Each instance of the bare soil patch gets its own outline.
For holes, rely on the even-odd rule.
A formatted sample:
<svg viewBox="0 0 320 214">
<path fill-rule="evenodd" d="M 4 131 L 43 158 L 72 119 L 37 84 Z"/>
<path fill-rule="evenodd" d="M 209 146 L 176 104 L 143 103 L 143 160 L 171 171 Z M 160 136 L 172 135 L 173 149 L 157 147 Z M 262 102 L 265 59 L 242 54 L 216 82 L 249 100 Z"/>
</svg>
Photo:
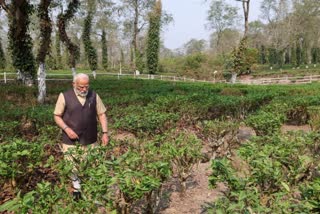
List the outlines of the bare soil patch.
<svg viewBox="0 0 320 214">
<path fill-rule="evenodd" d="M 169 198 L 170 203 L 169 207 L 159 213 L 163 214 L 179 214 L 183 213 L 186 214 L 190 214 L 201 213 L 204 208 L 205 203 L 210 203 L 220 196 L 222 195 L 223 187 L 219 187 L 215 189 L 210 189 L 209 186 L 208 177 L 211 173 L 210 168 L 210 162 L 205 163 L 200 163 L 198 167 L 195 170 L 194 175 L 191 180 L 187 186 L 187 189 L 184 197 L 181 197 L 180 193 L 177 191 L 172 192 Z M 172 183 L 171 189 L 177 189 L 179 188 Z"/>
<path fill-rule="evenodd" d="M 283 133 L 290 131 L 297 131 L 310 132 L 311 130 L 311 129 L 310 125 L 298 125 L 300 126 L 294 125 L 290 125 L 284 124 L 283 126 L 282 124 L 281 131 Z"/>
</svg>

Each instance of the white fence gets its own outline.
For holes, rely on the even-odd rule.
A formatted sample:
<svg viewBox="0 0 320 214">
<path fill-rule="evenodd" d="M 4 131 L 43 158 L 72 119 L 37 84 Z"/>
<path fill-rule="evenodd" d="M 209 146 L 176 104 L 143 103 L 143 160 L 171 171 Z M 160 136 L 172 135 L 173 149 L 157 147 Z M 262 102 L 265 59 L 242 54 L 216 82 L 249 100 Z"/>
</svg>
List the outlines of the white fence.
<svg viewBox="0 0 320 214">
<path fill-rule="evenodd" d="M 145 79 L 148 80 L 157 80 L 170 81 L 197 82 L 218 83 L 226 83 L 226 81 L 224 80 L 211 81 L 205 80 L 199 80 L 183 77 L 181 77 L 162 75 L 142 74 L 138 75 L 134 74 L 106 73 L 97 73 L 93 75 L 94 74 L 87 74 L 96 78 L 99 78 L 99 76 L 106 76 L 113 77 L 118 79 L 125 78 Z M 61 74 L 63 73 L 55 74 L 49 73 L 47 74 L 46 75 L 46 80 L 49 81 L 57 80 L 64 81 L 71 81 L 73 77 L 71 73 L 67 73 Z M 5 73 L 0 73 L 0 82 L 2 82 L 6 83 L 9 81 L 16 80 L 16 73 L 9 73 L 3 72 Z"/>
<path fill-rule="evenodd" d="M 96 73 L 95 75 L 89 74 L 96 78 L 99 78 L 99 76 L 106 76 L 113 77 L 118 79 L 125 78 L 131 78 L 153 80 L 173 81 L 186 82 L 194 82 L 215 83 L 230 83 L 225 80 L 210 80 L 212 81 L 204 80 L 200 80 L 183 77 L 160 75 L 142 74 L 138 75 L 132 74 L 108 73 Z M 246 79 L 238 79 L 235 83 L 242 84 L 264 85 L 271 84 L 300 84 L 316 82 L 320 82 L 320 75 L 309 75 L 311 76 L 289 77 L 268 78 Z M 46 80 L 49 81 L 71 81 L 73 76 L 70 71 L 70 73 L 59 74 L 55 74 L 51 73 L 46 74 Z M 16 80 L 16 73 L 10 73 L 5 72 L 0 74 L 0 83 L 7 83 L 8 81 L 12 81 Z"/>
<path fill-rule="evenodd" d="M 302 84 L 316 82 L 320 82 L 320 75 L 312 75 L 308 76 L 304 76 L 288 77 L 268 78 L 253 79 L 245 80 L 241 80 L 238 82 L 236 83 L 247 84 L 265 85 L 270 84 Z"/>
</svg>

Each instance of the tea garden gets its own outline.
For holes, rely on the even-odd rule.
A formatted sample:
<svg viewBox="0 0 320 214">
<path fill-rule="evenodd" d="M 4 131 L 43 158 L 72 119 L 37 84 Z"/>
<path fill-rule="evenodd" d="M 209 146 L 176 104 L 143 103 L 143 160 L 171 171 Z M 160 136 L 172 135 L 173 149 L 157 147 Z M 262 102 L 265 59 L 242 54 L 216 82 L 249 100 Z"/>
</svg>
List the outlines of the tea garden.
<svg viewBox="0 0 320 214">
<path fill-rule="evenodd" d="M 179 182 L 181 195 L 186 191 L 186 183 L 199 161 L 211 161 L 212 174 L 209 176 L 210 188 L 215 188 L 219 182 L 223 182 L 228 189 L 223 196 L 209 204 L 203 204 L 206 213 L 318 213 L 320 209 L 320 172 L 318 168 L 320 147 L 320 84 L 297 85 L 257 86 L 218 84 L 168 82 L 151 80 L 101 78 L 92 81 L 90 87 L 98 93 L 107 107 L 107 113 L 111 140 L 108 146 L 90 150 L 85 161 L 81 156 L 82 151 L 78 149 L 72 152 L 78 164 L 82 184 L 83 200 L 74 201 L 70 195 L 70 185 L 68 176 L 72 168 L 71 164 L 64 161 L 59 146 L 61 132 L 55 125 L 52 114 L 58 94 L 72 86 L 69 81 L 47 81 L 47 98 L 45 106 L 36 103 L 37 88 L 24 86 L 14 82 L 0 86 L 0 212 L 12 211 L 18 213 L 97 213 L 102 206 L 109 213 L 132 213 L 138 210 L 144 213 L 158 213 L 161 209 L 160 202 L 164 196 L 164 184 L 174 177 Z M 280 132 L 281 124 L 290 124 L 299 125 L 310 124 L 312 132 Z M 244 126 L 252 127 L 257 135 L 242 143 L 237 138 L 237 131 Z M 232 163 L 235 157 L 241 160 L 241 167 L 237 167 Z M 119 139 L 119 135 L 130 136 Z M 208 151 L 204 154 L 204 146 Z"/>
</svg>

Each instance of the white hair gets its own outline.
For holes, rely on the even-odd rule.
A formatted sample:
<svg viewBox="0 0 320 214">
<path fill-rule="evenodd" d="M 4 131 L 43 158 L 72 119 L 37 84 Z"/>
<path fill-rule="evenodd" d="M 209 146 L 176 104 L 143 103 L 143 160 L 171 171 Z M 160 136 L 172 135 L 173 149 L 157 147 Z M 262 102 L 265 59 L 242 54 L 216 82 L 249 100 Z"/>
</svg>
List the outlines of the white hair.
<svg viewBox="0 0 320 214">
<path fill-rule="evenodd" d="M 87 74 L 81 73 L 77 73 L 79 74 L 74 75 L 73 80 L 73 82 L 75 82 L 79 79 L 88 79 L 89 81 L 89 76 Z"/>
</svg>

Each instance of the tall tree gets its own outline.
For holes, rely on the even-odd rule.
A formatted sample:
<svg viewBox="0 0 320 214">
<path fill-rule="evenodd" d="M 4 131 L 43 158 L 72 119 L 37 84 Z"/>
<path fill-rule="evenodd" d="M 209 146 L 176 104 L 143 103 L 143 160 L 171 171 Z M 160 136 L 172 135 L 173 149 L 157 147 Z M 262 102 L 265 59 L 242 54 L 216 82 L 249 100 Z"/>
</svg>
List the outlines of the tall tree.
<svg viewBox="0 0 320 214">
<path fill-rule="evenodd" d="M 0 40 L 0 69 L 4 69 L 6 66 L 6 61 L 4 51 L 3 51 L 1 39 Z"/>
<path fill-rule="evenodd" d="M 38 8 L 38 15 L 40 22 L 40 45 L 37 57 L 37 60 L 39 64 L 38 75 L 38 102 L 42 104 L 44 103 L 46 94 L 46 84 L 45 80 L 46 78 L 45 61 L 47 54 L 48 56 L 51 41 L 51 37 L 52 27 L 51 20 L 49 14 L 49 8 L 51 1 L 52 0 L 41 0 L 39 5 Z"/>
<path fill-rule="evenodd" d="M 215 31 L 217 37 L 216 40 L 216 48 L 220 50 L 220 41 L 223 33 L 226 29 L 230 29 L 234 27 L 236 24 L 239 18 L 238 11 L 237 13 L 237 8 L 230 5 L 223 0 L 212 0 L 210 5 L 210 9 L 209 9 L 207 18 L 208 22 L 208 27 L 213 30 Z"/>
<path fill-rule="evenodd" d="M 90 38 L 92 22 L 93 17 L 95 8 L 95 0 L 88 0 L 87 3 L 87 11 L 88 9 L 87 15 L 84 21 L 84 25 L 82 37 L 84 45 L 86 55 L 90 68 L 93 73 L 93 74 L 95 78 L 95 74 L 97 67 L 98 62 L 97 61 L 97 54 L 96 50 L 93 46 Z"/>
<path fill-rule="evenodd" d="M 266 64 L 267 60 L 266 59 L 266 50 L 264 45 L 261 45 L 260 48 L 259 56 L 259 60 L 260 64 Z"/>
<path fill-rule="evenodd" d="M 258 54 L 258 53 L 257 49 L 249 48 L 248 47 L 246 43 L 247 43 L 247 37 L 244 37 L 240 42 L 240 43 L 239 47 L 234 49 L 232 53 L 232 66 L 233 70 L 232 72 L 231 83 L 235 83 L 236 81 L 237 75 L 240 75 L 244 73 L 250 73 L 252 65 L 257 62 Z"/>
<path fill-rule="evenodd" d="M 296 55 L 297 53 L 296 48 L 296 44 L 294 44 L 296 43 L 292 44 L 292 46 L 290 50 L 291 52 L 291 59 L 290 61 L 292 66 L 296 67 L 297 65 L 297 55 Z"/>
<path fill-rule="evenodd" d="M 250 0 L 235 0 L 237 1 L 241 1 L 242 3 L 243 10 L 244 14 L 244 25 L 245 29 L 244 33 L 244 37 L 248 37 L 247 36 L 249 29 L 249 14 L 250 4 Z"/>
<path fill-rule="evenodd" d="M 75 70 L 76 64 L 76 60 L 79 56 L 80 52 L 79 51 L 79 47 L 71 41 L 71 40 L 68 36 L 66 31 L 66 27 L 68 23 L 74 16 L 76 12 L 80 5 L 80 1 L 78 0 L 72 0 L 68 5 L 68 7 L 65 13 L 61 12 L 58 16 L 58 21 L 59 35 L 61 40 L 66 46 L 69 52 L 69 63 L 71 67 L 72 71 L 73 76 L 76 72 Z"/>
<path fill-rule="evenodd" d="M 146 55 L 147 53 L 147 65 L 149 73 L 152 74 L 156 73 L 158 70 L 159 59 L 160 43 L 160 35 L 161 23 L 162 5 L 161 0 L 157 0 L 155 6 L 153 10 L 149 15 L 149 20 L 150 18 L 149 24 L 148 37 Z"/>
<path fill-rule="evenodd" d="M 55 33 L 55 42 L 56 58 L 57 68 L 60 69 L 62 68 L 62 63 L 61 48 L 61 43 L 59 33 L 57 30 Z"/>
<path fill-rule="evenodd" d="M 138 36 L 145 26 L 149 17 L 147 15 L 149 12 L 153 7 L 155 3 L 155 0 L 122 0 L 123 10 L 126 14 L 127 19 L 128 18 L 125 22 L 126 30 L 132 35 L 131 38 L 132 53 L 133 55 L 132 68 L 135 70 L 137 67 L 137 61 L 141 62 L 142 52 L 139 48 L 138 45 Z"/>
<path fill-rule="evenodd" d="M 22 80 L 26 84 L 32 84 L 35 78 L 35 62 L 34 57 L 32 51 L 32 40 L 28 31 L 30 21 L 29 17 L 33 10 L 31 4 L 26 0 L 18 0 L 12 1 L 8 5 L 5 0 L 0 1 L 1 8 L 7 12 L 9 23 L 9 30 L 8 34 L 9 40 L 9 48 L 11 51 L 13 65 L 17 71 L 18 75 L 18 78 Z"/>
<path fill-rule="evenodd" d="M 196 39 L 192 39 L 190 40 L 185 44 L 184 45 L 185 52 L 187 55 L 197 53 L 203 52 L 205 48 L 206 44 L 206 41 L 203 39 L 198 40 Z"/>
<path fill-rule="evenodd" d="M 109 66 L 108 59 L 108 49 L 106 37 L 106 33 L 104 29 L 102 32 L 101 38 L 101 42 L 102 56 L 102 66 L 105 71 L 107 71 Z"/>
</svg>

